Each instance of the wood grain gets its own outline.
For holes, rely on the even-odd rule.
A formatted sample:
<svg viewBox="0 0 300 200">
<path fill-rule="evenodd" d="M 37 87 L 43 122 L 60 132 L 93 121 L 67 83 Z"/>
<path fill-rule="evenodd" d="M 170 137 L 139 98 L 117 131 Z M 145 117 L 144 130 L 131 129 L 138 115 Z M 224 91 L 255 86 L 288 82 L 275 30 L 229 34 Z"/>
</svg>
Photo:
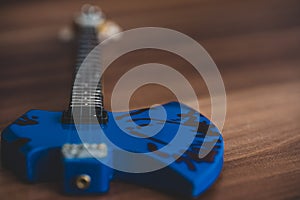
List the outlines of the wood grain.
<svg viewBox="0 0 300 200">
<path fill-rule="evenodd" d="M 127 1 L 112 1 L 90 1 L 100 6 L 110 18 L 116 21 L 125 29 L 146 26 L 157 26 L 175 29 L 189 35 L 205 47 L 217 64 L 224 80 L 227 94 L 227 115 L 223 134 L 225 142 L 225 162 L 221 177 L 200 199 L 300 199 L 300 139 L 299 130 L 300 108 L 299 104 L 300 96 L 300 2 L 295 0 L 259 0 L 245 1 L 189 0 L 141 1 L 135 0 Z M 85 1 L 33 1 L 2 1 L 0 8 L 0 59 L 1 63 L 0 84 L 1 99 L 0 126 L 1 130 L 23 113 L 30 109 L 62 110 L 67 107 L 72 77 L 73 62 L 71 44 L 60 42 L 57 36 L 59 30 L 70 23 L 74 14 Z M 205 84 L 188 63 L 172 54 L 156 50 L 144 50 L 131 53 L 120 58 L 108 69 L 104 76 L 106 104 L 108 109 L 112 90 L 119 77 L 127 71 L 137 65 L 150 62 L 158 62 L 172 66 L 189 79 L 199 98 L 201 112 L 210 117 L 210 98 Z M 0 199 L 74 199 L 61 194 L 57 183 L 28 184 L 21 182 L 7 170 L 0 169 Z M 177 198 L 149 189 L 129 184 L 113 182 L 108 195 L 76 198 L 77 199 L 157 199 L 164 200 Z M 136 108 L 169 101 L 176 97 L 165 88 L 151 85 L 140 88 L 131 99 L 131 107 Z M 187 103 L 193 106 L 195 102 L 187 100 Z M 184 44 L 168 44 L 172 45 L 180 45 L 185 48 Z"/>
</svg>

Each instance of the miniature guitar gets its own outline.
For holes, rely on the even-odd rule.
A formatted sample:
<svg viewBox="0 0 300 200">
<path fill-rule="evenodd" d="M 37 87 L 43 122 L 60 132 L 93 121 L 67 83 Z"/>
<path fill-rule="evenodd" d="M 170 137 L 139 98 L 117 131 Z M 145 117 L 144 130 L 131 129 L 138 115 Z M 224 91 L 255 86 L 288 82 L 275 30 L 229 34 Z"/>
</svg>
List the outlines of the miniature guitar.
<svg viewBox="0 0 300 200">
<path fill-rule="evenodd" d="M 44 181 L 56 180 L 63 182 L 63 191 L 67 194 L 75 195 L 94 194 L 101 194 L 109 191 L 110 181 L 114 180 L 132 183 L 187 197 L 197 197 L 212 185 L 218 177 L 222 169 L 224 146 L 221 134 L 209 119 L 185 105 L 178 102 L 172 102 L 162 105 L 166 112 L 166 121 L 159 117 L 150 118 L 149 108 L 145 108 L 126 112 L 112 113 L 104 109 L 101 82 L 97 85 L 96 93 L 91 94 L 92 89 L 87 82 L 82 85 L 74 85 L 69 106 L 65 111 L 59 112 L 40 110 L 31 110 L 24 114 L 2 131 L 1 150 L 1 157 L 3 166 L 12 171 L 23 180 L 34 183 Z M 124 160 L 121 153 L 113 149 L 98 137 L 87 140 L 83 143 L 75 128 L 72 109 L 78 105 L 82 111 L 87 111 L 92 106 L 96 112 L 98 123 L 89 123 L 89 112 L 82 112 L 81 125 L 89 127 L 87 133 L 93 135 L 93 128 L 100 127 L 107 138 L 120 148 L 130 152 L 141 153 L 155 152 L 154 156 L 150 154 L 149 158 L 160 164 L 166 163 L 170 158 L 174 157 L 176 153 L 163 151 L 163 147 L 169 143 L 174 137 L 180 125 L 186 133 L 195 136 L 190 146 L 185 149 L 178 149 L 179 157 L 173 162 L 158 170 L 141 173 L 134 173 L 117 170 L 100 162 L 99 158 L 107 162 L 122 163 L 126 165 L 140 165 L 132 160 Z M 102 13 L 92 6 L 82 12 L 76 22 L 79 27 L 79 37 L 77 62 L 75 68 L 76 73 L 84 59 L 99 42 L 99 27 L 103 27 L 105 23 Z M 157 135 L 143 138 L 133 137 L 137 136 L 146 135 L 143 128 L 148 126 L 151 120 L 159 126 L 164 121 L 164 125 Z M 214 143 L 213 148 L 203 157 L 199 157 L 200 150 L 206 148 L 208 143 Z M 121 122 L 132 135 L 129 135 L 119 128 Z M 151 112 L 159 112 L 159 107 L 153 107 Z M 95 68 L 92 74 L 97 74 L 99 69 Z M 133 121 L 136 125 L 128 124 L 127 126 L 128 121 Z"/>
</svg>

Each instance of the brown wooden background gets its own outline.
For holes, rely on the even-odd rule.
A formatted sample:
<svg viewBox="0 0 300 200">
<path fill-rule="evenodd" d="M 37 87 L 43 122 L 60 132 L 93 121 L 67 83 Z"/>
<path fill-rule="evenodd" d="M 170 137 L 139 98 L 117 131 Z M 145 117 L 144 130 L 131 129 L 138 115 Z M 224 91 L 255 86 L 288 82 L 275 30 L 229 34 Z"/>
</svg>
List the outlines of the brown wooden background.
<svg viewBox="0 0 300 200">
<path fill-rule="evenodd" d="M 226 123 L 223 132 L 226 147 L 224 168 L 220 179 L 200 199 L 300 199 L 300 138 L 299 134 L 300 66 L 300 2 L 296 0 L 253 0 L 249 1 L 231 0 L 224 1 L 210 0 L 184 0 L 142 1 L 138 0 L 124 1 L 103 1 L 93 2 L 102 7 L 109 19 L 115 20 L 125 29 L 146 26 L 159 26 L 178 30 L 194 38 L 205 47 L 217 64 L 224 80 L 228 98 Z M 0 126 L 1 130 L 24 112 L 32 108 L 52 110 L 62 110 L 67 106 L 70 89 L 73 60 L 71 50 L 72 45 L 61 42 L 57 37 L 58 31 L 64 26 L 70 24 L 73 15 L 84 1 L 52 1 L 2 1 L 0 8 L 0 59 L 1 63 L 0 84 L 1 97 Z M 156 50 L 143 50 L 126 55 L 117 60 L 104 75 L 106 104 L 109 110 L 110 95 L 112 88 L 120 76 L 129 69 L 139 64 L 150 62 L 158 62 L 167 64 L 181 71 L 191 82 L 199 97 L 201 112 L 210 117 L 210 102 L 208 93 L 204 83 L 187 62 L 169 53 Z M 21 182 L 8 171 L 0 169 L 0 199 L 74 199 L 60 194 L 58 185 L 46 183 L 31 185 Z M 110 193 L 104 196 L 82 197 L 75 199 L 174 199 L 175 197 L 145 188 L 123 183 L 112 183 Z M 138 108 L 175 99 L 173 94 L 166 89 L 158 86 L 145 86 L 138 90 L 131 99 L 131 107 Z"/>
</svg>

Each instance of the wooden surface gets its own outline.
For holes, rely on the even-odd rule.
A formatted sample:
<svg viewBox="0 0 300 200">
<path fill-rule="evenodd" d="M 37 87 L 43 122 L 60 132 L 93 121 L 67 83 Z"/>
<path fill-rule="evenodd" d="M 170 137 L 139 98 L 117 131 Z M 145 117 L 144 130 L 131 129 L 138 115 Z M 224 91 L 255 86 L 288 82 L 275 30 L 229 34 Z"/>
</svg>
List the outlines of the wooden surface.
<svg viewBox="0 0 300 200">
<path fill-rule="evenodd" d="M 116 21 L 125 29 L 146 26 L 158 26 L 170 28 L 180 31 L 192 37 L 205 47 L 217 64 L 224 80 L 227 94 L 227 115 L 223 134 L 225 142 L 225 161 L 221 178 L 199 199 L 300 199 L 300 145 L 299 126 L 300 74 L 300 3 L 296 0 L 260 0 L 242 1 L 236 0 L 218 1 L 214 0 L 176 1 L 172 0 L 156 1 L 120 1 L 101 1 L 95 2 L 105 11 L 107 16 Z M 57 39 L 58 31 L 64 26 L 70 24 L 74 12 L 78 11 L 83 1 L 4 1 L 0 7 L 0 58 L 1 64 L 0 83 L 1 99 L 0 126 L 1 130 L 23 113 L 30 109 L 62 110 L 66 108 L 69 96 L 73 61 L 70 44 L 63 43 Z M 200 76 L 196 75 L 187 62 L 169 53 L 152 50 L 129 53 L 117 60 L 104 75 L 106 104 L 109 110 L 110 95 L 112 88 L 120 76 L 129 69 L 139 64 L 154 62 L 167 64 L 181 71 L 190 81 L 195 89 L 200 100 L 200 111 L 210 117 L 210 102 L 208 92 Z M 45 183 L 32 185 L 21 182 L 8 171 L 0 169 L 0 199 L 75 199 L 61 195 L 58 184 Z M 76 199 L 157 199 L 164 200 L 176 198 L 150 189 L 123 183 L 112 183 L 110 193 L 104 196 L 82 197 Z M 166 88 L 155 86 L 145 86 L 138 90 L 131 99 L 131 107 L 143 107 L 156 103 L 166 102 L 175 98 Z"/>
</svg>

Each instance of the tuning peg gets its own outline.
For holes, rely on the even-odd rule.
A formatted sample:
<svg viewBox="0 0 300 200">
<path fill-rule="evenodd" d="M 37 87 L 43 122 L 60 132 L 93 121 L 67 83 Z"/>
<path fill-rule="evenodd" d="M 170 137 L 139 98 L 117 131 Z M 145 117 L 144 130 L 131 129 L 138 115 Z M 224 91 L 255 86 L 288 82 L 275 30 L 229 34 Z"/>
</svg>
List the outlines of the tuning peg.
<svg viewBox="0 0 300 200">
<path fill-rule="evenodd" d="M 118 34 L 117 37 L 113 37 L 113 39 L 117 39 L 116 40 L 120 38 L 120 34 L 117 33 L 120 33 L 122 30 L 122 28 L 116 23 L 114 21 L 106 20 L 97 27 L 98 31 L 98 37 L 100 41 L 102 41 L 114 35 Z"/>
<path fill-rule="evenodd" d="M 73 27 L 69 26 L 65 26 L 61 28 L 58 33 L 58 38 L 59 40 L 64 42 L 68 42 L 72 41 L 75 37 L 75 33 L 74 32 Z"/>
</svg>

